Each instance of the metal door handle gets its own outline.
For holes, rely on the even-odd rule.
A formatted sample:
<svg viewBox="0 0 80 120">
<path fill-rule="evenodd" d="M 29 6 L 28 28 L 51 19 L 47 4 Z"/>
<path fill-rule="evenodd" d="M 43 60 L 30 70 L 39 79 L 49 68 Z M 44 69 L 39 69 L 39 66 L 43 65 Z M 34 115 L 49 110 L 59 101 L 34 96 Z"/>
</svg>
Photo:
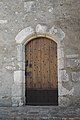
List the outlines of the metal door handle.
<svg viewBox="0 0 80 120">
<path fill-rule="evenodd" d="M 26 68 L 28 65 L 28 59 L 26 62 Z"/>
</svg>

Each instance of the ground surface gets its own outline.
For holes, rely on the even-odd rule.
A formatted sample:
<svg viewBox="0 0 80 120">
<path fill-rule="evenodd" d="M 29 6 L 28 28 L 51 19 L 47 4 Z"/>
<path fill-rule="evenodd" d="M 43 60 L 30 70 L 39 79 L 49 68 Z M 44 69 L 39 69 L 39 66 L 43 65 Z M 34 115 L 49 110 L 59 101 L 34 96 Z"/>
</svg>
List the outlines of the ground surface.
<svg viewBox="0 0 80 120">
<path fill-rule="evenodd" d="M 80 120 L 80 107 L 56 107 L 52 106 L 48 107 L 47 106 L 43 107 L 35 106 L 37 107 L 31 106 L 24 106 L 22 107 L 0 107 L 0 120 Z"/>
</svg>

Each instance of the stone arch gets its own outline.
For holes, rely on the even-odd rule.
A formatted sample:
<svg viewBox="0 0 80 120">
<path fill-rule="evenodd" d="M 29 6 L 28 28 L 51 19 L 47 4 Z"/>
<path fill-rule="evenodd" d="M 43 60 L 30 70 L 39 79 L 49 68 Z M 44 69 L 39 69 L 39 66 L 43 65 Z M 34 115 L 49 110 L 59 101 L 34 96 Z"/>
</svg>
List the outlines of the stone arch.
<svg viewBox="0 0 80 120">
<path fill-rule="evenodd" d="M 28 27 L 24 29 L 18 33 L 15 39 L 16 40 L 17 48 L 17 58 L 18 66 L 19 66 L 18 70 L 14 71 L 14 83 L 12 89 L 12 106 L 21 106 L 25 104 L 25 44 L 31 40 L 38 37 L 45 37 L 50 39 L 56 42 L 57 44 L 57 54 L 58 70 L 58 89 L 60 89 L 61 83 L 61 75 L 65 73 L 64 72 L 62 69 L 64 68 L 64 49 L 63 51 L 64 46 L 64 42 L 63 38 L 65 37 L 65 33 L 59 28 L 55 26 L 54 26 L 50 29 L 48 30 L 47 26 L 41 25 L 39 24 L 37 25 L 35 31 L 32 27 Z M 61 94 L 59 90 L 58 91 L 58 100 L 59 105 L 61 104 L 60 101 L 60 94 Z"/>
</svg>

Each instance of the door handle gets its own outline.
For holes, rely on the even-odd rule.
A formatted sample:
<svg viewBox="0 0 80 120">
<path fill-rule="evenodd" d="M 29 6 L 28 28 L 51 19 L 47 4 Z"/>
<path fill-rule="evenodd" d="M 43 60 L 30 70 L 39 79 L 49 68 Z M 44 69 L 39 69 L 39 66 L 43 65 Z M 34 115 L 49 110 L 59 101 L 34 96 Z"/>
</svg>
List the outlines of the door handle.
<svg viewBox="0 0 80 120">
<path fill-rule="evenodd" d="M 32 66 L 31 62 L 29 65 L 30 69 Z"/>
<path fill-rule="evenodd" d="M 25 76 L 28 77 L 32 77 L 32 72 L 31 71 L 27 72 L 25 70 Z"/>
<path fill-rule="evenodd" d="M 28 59 L 26 62 L 26 68 L 28 65 Z"/>
</svg>

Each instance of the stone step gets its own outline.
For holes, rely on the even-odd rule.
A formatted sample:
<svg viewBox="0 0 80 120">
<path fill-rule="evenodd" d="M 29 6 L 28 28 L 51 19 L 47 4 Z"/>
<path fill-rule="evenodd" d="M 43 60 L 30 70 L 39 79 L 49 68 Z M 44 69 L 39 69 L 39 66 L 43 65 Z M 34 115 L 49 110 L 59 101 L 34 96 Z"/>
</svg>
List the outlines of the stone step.
<svg viewBox="0 0 80 120">
<path fill-rule="evenodd" d="M 20 118 L 22 117 L 9 117 L 11 118 L 6 117 L 2 117 L 1 119 L 0 117 L 0 120 L 80 120 L 80 118 L 76 117 L 74 118 L 62 117 L 56 117 L 48 118 L 44 117 L 40 118 L 34 118 L 26 117 L 28 118 L 24 117 Z"/>
<path fill-rule="evenodd" d="M 46 106 L 45 107 L 43 106 L 44 107 L 38 106 L 24 106 L 22 107 L 0 107 L 0 120 L 80 120 L 80 107 L 62 107 Z"/>
</svg>

